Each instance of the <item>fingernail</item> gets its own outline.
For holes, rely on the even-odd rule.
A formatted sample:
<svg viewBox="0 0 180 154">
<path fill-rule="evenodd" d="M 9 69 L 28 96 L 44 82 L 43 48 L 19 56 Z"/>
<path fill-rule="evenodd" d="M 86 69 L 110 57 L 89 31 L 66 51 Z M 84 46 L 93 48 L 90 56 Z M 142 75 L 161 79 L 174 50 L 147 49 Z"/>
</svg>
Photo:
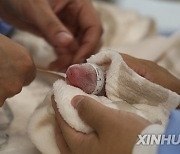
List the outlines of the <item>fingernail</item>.
<svg viewBox="0 0 180 154">
<path fill-rule="evenodd" d="M 56 37 L 58 44 L 65 44 L 69 43 L 69 40 L 70 42 L 73 38 L 71 35 L 65 32 L 61 32 L 57 34 Z"/>
<path fill-rule="evenodd" d="M 77 96 L 73 98 L 71 103 L 74 108 L 77 108 L 78 104 L 85 98 L 82 96 Z"/>
</svg>

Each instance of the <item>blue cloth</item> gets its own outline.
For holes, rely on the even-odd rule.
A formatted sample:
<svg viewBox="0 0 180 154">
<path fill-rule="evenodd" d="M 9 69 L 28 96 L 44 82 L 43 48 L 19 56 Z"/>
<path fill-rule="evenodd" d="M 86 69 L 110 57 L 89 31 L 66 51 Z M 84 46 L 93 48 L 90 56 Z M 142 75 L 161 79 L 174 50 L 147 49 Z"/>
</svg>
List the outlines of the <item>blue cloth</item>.
<svg viewBox="0 0 180 154">
<path fill-rule="evenodd" d="M 0 20 L 0 34 L 2 34 L 8 36 L 12 33 L 13 29 L 14 28 L 10 25 L 6 23 L 2 20 Z"/>
<path fill-rule="evenodd" d="M 173 110 L 171 113 L 168 125 L 166 130 L 165 133 L 166 137 L 168 135 L 176 135 L 176 140 L 174 140 L 178 143 L 177 140 L 178 142 L 178 137 L 180 141 L 179 134 L 180 136 L 180 110 Z M 158 150 L 158 154 L 180 154 L 180 142 L 179 144 L 175 145 L 170 144 L 168 145 L 169 144 L 160 145 Z"/>
</svg>

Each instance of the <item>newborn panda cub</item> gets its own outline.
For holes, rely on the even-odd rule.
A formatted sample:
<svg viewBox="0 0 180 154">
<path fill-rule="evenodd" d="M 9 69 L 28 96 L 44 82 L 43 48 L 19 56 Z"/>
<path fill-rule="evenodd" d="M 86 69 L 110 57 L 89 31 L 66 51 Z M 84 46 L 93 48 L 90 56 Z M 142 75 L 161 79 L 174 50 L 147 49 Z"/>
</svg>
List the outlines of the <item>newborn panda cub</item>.
<svg viewBox="0 0 180 154">
<path fill-rule="evenodd" d="M 88 63 L 84 63 L 82 64 L 76 64 L 71 66 L 67 69 L 66 74 L 67 75 L 66 80 L 67 84 L 77 87 L 81 89 L 88 94 L 103 95 L 105 95 L 105 71 L 103 71 L 103 68 L 98 66 L 95 64 Z"/>
</svg>

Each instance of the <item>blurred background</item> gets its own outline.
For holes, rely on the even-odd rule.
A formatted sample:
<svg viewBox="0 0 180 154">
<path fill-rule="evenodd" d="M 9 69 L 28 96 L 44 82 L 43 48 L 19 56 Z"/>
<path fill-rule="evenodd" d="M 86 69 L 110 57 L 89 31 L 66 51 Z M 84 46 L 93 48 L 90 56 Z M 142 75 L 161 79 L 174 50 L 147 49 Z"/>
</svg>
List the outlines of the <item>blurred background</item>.
<svg viewBox="0 0 180 154">
<path fill-rule="evenodd" d="M 128 8 L 126 9 L 134 10 L 138 11 L 141 14 L 145 16 L 149 16 L 153 18 L 156 21 L 158 33 L 162 34 L 163 35 L 169 35 L 179 30 L 180 30 L 180 0 L 101 0 L 107 2 L 114 3 L 118 4 L 119 7 Z"/>
</svg>

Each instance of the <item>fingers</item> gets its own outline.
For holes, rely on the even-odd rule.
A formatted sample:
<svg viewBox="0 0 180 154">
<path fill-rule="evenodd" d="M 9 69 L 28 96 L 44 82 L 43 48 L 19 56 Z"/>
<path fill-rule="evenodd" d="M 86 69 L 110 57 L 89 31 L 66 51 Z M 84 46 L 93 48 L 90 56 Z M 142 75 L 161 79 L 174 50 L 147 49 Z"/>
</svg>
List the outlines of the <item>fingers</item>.
<svg viewBox="0 0 180 154">
<path fill-rule="evenodd" d="M 148 61 L 140 59 L 139 59 L 123 53 L 121 53 L 121 55 L 123 59 L 130 68 L 135 71 L 135 72 L 143 77 L 145 77 L 147 73 L 146 66 L 146 62 Z"/>
<path fill-rule="evenodd" d="M 83 39 L 79 49 L 75 55 L 74 60 L 73 58 L 73 63 L 79 63 L 79 60 L 86 58 L 87 58 L 93 54 L 96 53 L 97 47 L 99 44 L 98 42 L 100 41 L 101 33 L 100 28 L 96 27 L 91 27 L 90 29 L 89 27 L 83 35 Z"/>
<path fill-rule="evenodd" d="M 80 27 L 82 35 L 80 45 L 80 47 L 76 55 L 75 56 L 73 61 L 74 63 L 78 63 L 78 60 L 84 58 L 86 58 L 93 54 L 97 48 L 97 47 L 99 44 L 101 37 L 103 29 L 102 31 L 102 29 L 101 22 L 92 5 L 91 2 L 88 1 L 83 5 L 78 17 L 78 20 Z"/>
<path fill-rule="evenodd" d="M 126 62 L 129 67 L 133 67 L 135 62 L 136 62 L 136 58 L 133 57 L 129 55 L 122 53 L 120 54 L 125 62 Z"/>
<path fill-rule="evenodd" d="M 61 153 L 64 154 L 70 154 L 70 150 L 65 140 L 64 139 L 63 135 L 60 129 L 58 124 L 56 122 L 55 127 L 55 133 L 56 141 L 57 145 L 60 150 Z"/>
<path fill-rule="evenodd" d="M 78 95 L 80 96 L 75 96 L 72 100 L 72 105 L 76 108 L 81 119 L 95 130 L 98 134 L 102 134 L 104 130 L 104 128 L 107 122 L 108 118 L 110 114 L 110 109 L 101 104 L 93 99 L 88 97 L 82 96 Z"/>
<path fill-rule="evenodd" d="M 62 118 L 56 106 L 56 101 L 55 103 L 54 99 L 52 99 L 52 105 L 54 109 L 56 118 L 59 126 L 61 129 L 63 136 L 64 137 L 66 141 L 70 141 L 68 142 L 68 146 L 72 146 L 73 143 L 71 141 L 71 137 L 72 139 L 75 133 L 76 135 L 76 131 L 66 124 L 66 123 Z"/>
<path fill-rule="evenodd" d="M 27 62 L 24 63 L 25 70 L 26 68 L 25 73 L 25 77 L 24 81 L 23 86 L 29 85 L 34 79 L 36 76 L 36 68 L 34 63 L 32 59 L 31 58 L 30 56 L 29 58 L 23 59 Z"/>
<path fill-rule="evenodd" d="M 81 133 L 76 131 L 72 128 L 64 121 L 59 113 L 58 108 L 57 110 L 56 104 L 53 98 L 52 99 L 52 103 L 55 113 L 55 117 L 56 115 L 57 122 L 60 128 L 62 133 L 61 132 L 62 136 L 61 136 L 59 131 L 59 136 L 60 134 L 59 138 L 60 140 L 58 144 L 62 144 L 58 146 L 61 147 L 64 151 L 68 151 L 67 145 L 68 145 L 69 148 L 74 150 L 78 148 L 77 147 L 81 145 L 81 147 L 83 143 L 84 145 L 85 146 L 90 144 L 86 144 L 87 142 L 91 143 L 91 145 L 97 142 L 97 139 L 94 133 L 88 135 L 86 134 Z M 66 145 L 65 145 L 64 141 L 68 144 Z M 64 138 L 64 140 L 62 139 Z M 63 149 L 62 147 L 63 145 Z M 63 135 L 63 138 L 62 137 Z"/>
<path fill-rule="evenodd" d="M 33 7 L 34 9 L 31 15 L 34 18 L 31 20 L 35 20 L 35 22 L 37 25 L 37 26 L 42 32 L 50 43 L 55 46 L 61 46 L 65 47 L 70 44 L 73 40 L 73 37 L 71 33 L 70 32 L 58 18 L 53 11 L 49 5 L 47 1 L 42 0 L 38 0 L 36 7 Z M 61 6 L 66 5 L 65 1 L 64 4 L 62 1 Z"/>
<path fill-rule="evenodd" d="M 59 56 L 59 57 L 56 61 L 52 62 L 49 66 L 50 69 L 56 71 L 63 71 L 67 69 L 71 64 L 72 63 L 72 59 L 73 55 L 72 54 L 67 52 L 68 53 L 65 53 Z"/>
<path fill-rule="evenodd" d="M 70 52 L 71 53 L 75 53 L 79 48 L 78 42 L 77 41 L 73 41 L 70 46 L 63 48 L 64 47 L 59 47 L 55 48 L 57 54 L 61 55 L 61 54 Z"/>
</svg>

